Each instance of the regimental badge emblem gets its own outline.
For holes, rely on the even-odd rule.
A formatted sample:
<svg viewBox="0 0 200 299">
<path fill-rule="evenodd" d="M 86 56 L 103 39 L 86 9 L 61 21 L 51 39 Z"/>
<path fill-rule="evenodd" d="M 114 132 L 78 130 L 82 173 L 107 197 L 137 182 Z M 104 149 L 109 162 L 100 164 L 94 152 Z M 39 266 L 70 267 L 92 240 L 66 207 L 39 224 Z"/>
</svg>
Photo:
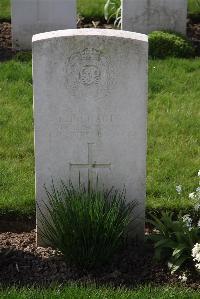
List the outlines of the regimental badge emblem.
<svg viewBox="0 0 200 299">
<path fill-rule="evenodd" d="M 100 51 L 93 48 L 87 48 L 82 51 L 74 54 L 69 57 L 67 64 L 67 85 L 72 95 L 77 96 L 90 98 L 91 97 L 96 99 L 103 98 L 112 91 L 113 81 L 113 70 L 109 58 L 105 57 Z"/>
</svg>

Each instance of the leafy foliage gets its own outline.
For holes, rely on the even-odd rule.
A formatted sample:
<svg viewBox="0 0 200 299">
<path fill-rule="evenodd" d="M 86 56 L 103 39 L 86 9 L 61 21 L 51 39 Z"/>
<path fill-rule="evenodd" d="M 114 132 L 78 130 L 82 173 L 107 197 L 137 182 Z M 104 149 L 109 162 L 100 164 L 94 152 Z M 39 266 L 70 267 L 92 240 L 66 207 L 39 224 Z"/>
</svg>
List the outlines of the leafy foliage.
<svg viewBox="0 0 200 299">
<path fill-rule="evenodd" d="M 118 26 L 119 28 L 121 25 L 121 13 L 122 7 L 121 0 L 107 0 L 107 1 L 104 8 L 104 14 L 105 18 L 108 22 L 112 19 L 115 19 L 114 25 Z"/>
<path fill-rule="evenodd" d="M 180 216 L 178 221 L 173 220 L 173 213 L 163 212 L 160 219 L 153 215 L 151 220 L 148 221 L 154 225 L 158 233 L 154 234 L 149 238 L 155 242 L 155 259 L 160 260 L 167 261 L 171 272 L 175 272 L 187 261 L 192 261 L 191 253 L 194 246 L 200 239 L 200 227 L 191 227 L 187 225 L 187 223 Z"/>
<path fill-rule="evenodd" d="M 170 57 L 187 58 L 192 57 L 195 55 L 195 51 L 193 47 L 189 41 L 184 37 L 179 34 L 167 32 L 159 31 L 155 31 L 149 34 L 149 55 L 153 58 L 163 58 Z"/>
<path fill-rule="evenodd" d="M 132 219 L 132 212 L 135 206 L 135 203 L 125 204 L 125 189 L 121 192 L 113 189 L 106 191 L 97 191 L 93 190 L 87 191 L 84 186 L 79 185 L 76 189 L 71 183 L 67 185 L 62 182 L 59 189 L 52 184 L 51 191 L 46 190 L 49 201 L 47 208 L 49 216 L 45 216 L 42 212 L 42 235 L 47 242 L 52 245 L 63 253 L 67 261 L 86 268 L 96 267 L 110 261 L 112 256 L 119 248 L 123 243 L 129 225 Z"/>
</svg>

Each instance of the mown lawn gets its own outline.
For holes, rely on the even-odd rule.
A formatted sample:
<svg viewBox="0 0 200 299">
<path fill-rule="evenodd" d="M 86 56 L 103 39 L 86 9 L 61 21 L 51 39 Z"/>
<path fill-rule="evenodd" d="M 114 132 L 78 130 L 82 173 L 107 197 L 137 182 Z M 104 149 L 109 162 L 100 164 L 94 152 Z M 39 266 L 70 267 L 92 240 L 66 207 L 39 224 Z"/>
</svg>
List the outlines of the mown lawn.
<svg viewBox="0 0 200 299">
<path fill-rule="evenodd" d="M 200 156 L 199 135 L 200 119 L 199 110 L 200 88 L 199 80 L 200 74 L 200 59 L 187 60 L 181 59 L 169 59 L 165 60 L 151 60 L 149 68 L 148 143 L 147 170 L 147 209 L 186 209 L 191 205 L 188 195 L 198 185 L 197 174 L 200 167 Z M 34 200 L 34 161 L 33 138 L 32 95 L 31 56 L 22 54 L 17 58 L 0 64 L 0 181 L 0 213 L 11 212 L 22 214 L 33 213 L 35 205 Z M 178 195 L 175 189 L 176 185 L 183 185 L 183 195 Z"/>
<path fill-rule="evenodd" d="M 104 15 L 103 10 L 104 12 L 104 7 L 106 0 L 77 0 L 77 4 L 78 12 L 82 16 L 91 18 L 91 17 L 95 18 L 96 17 L 103 17 Z M 0 19 L 10 19 L 10 0 L 0 0 Z M 189 12 L 193 14 L 193 13 L 196 14 L 200 13 L 200 4 L 198 4 L 198 0 L 189 0 L 188 3 L 188 8 Z"/>
<path fill-rule="evenodd" d="M 199 103 L 200 95 L 200 85 L 199 81 L 200 71 L 200 59 L 192 60 L 171 59 L 164 61 L 150 61 L 149 76 L 149 105 L 148 110 L 149 114 L 148 123 L 148 153 L 147 158 L 148 162 L 147 167 L 147 186 L 148 208 L 168 208 L 177 209 L 187 207 L 191 204 L 188 198 L 188 193 L 193 191 L 198 185 L 197 172 L 200 167 L 200 141 L 199 137 L 200 119 Z M 181 195 L 176 194 L 175 185 L 183 185 L 183 191 Z"/>
<path fill-rule="evenodd" d="M 78 0 L 77 3 L 77 5 L 78 13 L 82 16 L 90 18 L 99 18 L 97 17 L 103 18 L 104 16 L 104 6 L 106 2 L 106 0 L 93 0 L 95 1 L 87 0 Z"/>
<path fill-rule="evenodd" d="M 170 298 L 177 299 L 199 299 L 200 292 L 178 287 L 176 288 L 169 287 L 151 288 L 150 286 L 138 288 L 132 291 L 129 291 L 125 289 L 116 289 L 116 290 L 108 288 L 85 287 L 83 287 L 72 285 L 67 287 L 61 288 L 56 288 L 43 290 L 37 289 L 26 289 L 28 288 L 21 289 L 17 289 L 13 288 L 5 290 L 0 290 L 0 298 L 5 299 L 35 299 L 33 298 L 42 299 L 99 299 L 147 299 L 151 298 L 158 299 L 166 299 Z"/>
<path fill-rule="evenodd" d="M 0 0 L 0 20 L 3 19 L 3 20 L 10 19 L 10 14 L 11 16 L 10 9 L 10 0 Z"/>
<path fill-rule="evenodd" d="M 31 61 L 29 56 L 28 61 L 21 62 L 16 60 L 5 63 L 0 63 L 0 103 L 1 107 L 0 112 L 0 210 L 16 211 L 20 213 L 34 213 L 34 179 L 33 156 L 33 130 L 32 107 L 32 80 Z"/>
<path fill-rule="evenodd" d="M 200 14 L 200 1 L 198 0 L 189 0 L 188 7 L 189 13 L 192 14 Z"/>
</svg>

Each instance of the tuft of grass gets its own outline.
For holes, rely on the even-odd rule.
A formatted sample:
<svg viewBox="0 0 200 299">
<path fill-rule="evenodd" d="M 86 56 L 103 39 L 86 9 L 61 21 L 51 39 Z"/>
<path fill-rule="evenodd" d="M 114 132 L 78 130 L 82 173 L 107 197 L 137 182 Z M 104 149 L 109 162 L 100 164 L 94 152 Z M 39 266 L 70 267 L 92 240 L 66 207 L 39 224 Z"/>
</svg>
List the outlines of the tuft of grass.
<svg viewBox="0 0 200 299">
<path fill-rule="evenodd" d="M 177 299 L 199 299 L 200 293 L 199 291 L 194 291 L 188 288 L 174 287 L 167 286 L 161 287 L 156 287 L 150 286 L 139 287 L 133 290 L 129 290 L 122 288 L 115 289 L 102 287 L 98 288 L 95 286 L 80 286 L 73 284 L 62 287 L 60 286 L 52 288 L 47 289 L 31 288 L 18 288 L 14 287 L 7 289 L 0 289 L 0 297 L 3 299 L 24 299 L 28 298 L 47 299 L 75 299 L 79 298 L 84 299 L 100 299 L 104 298 L 109 299 L 147 299 L 151 298 L 158 299 L 166 299 L 170 298 Z"/>
<path fill-rule="evenodd" d="M 121 192 L 115 189 L 98 191 L 98 183 L 96 189 L 87 191 L 85 187 L 80 185 L 75 188 L 70 182 L 67 186 L 63 181 L 59 187 L 56 187 L 52 181 L 52 186 L 50 191 L 46 190 L 48 198 L 48 205 L 44 203 L 46 207 L 48 215 L 42 213 L 38 206 L 41 222 L 40 230 L 43 239 L 47 245 L 50 245 L 62 252 L 67 262 L 72 263 L 80 267 L 89 268 L 95 268 L 111 261 L 114 253 L 123 245 L 125 236 L 128 232 L 128 227 L 132 220 L 132 214 L 135 204 L 133 203 L 126 204 L 125 197 L 125 189 Z"/>
</svg>

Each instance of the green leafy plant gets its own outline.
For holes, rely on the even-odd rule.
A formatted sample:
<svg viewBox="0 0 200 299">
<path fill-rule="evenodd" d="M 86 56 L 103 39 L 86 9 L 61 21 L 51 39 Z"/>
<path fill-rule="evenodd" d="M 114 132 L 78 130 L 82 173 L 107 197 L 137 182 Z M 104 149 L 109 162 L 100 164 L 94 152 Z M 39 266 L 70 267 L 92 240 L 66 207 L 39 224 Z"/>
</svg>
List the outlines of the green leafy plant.
<svg viewBox="0 0 200 299">
<path fill-rule="evenodd" d="M 192 45 L 186 38 L 179 34 L 175 33 L 159 31 L 155 31 L 149 34 L 149 53 L 150 57 L 155 58 L 160 58 L 162 59 L 168 57 L 174 57 L 187 58 L 192 57 L 195 55 L 195 51 Z"/>
<path fill-rule="evenodd" d="M 200 228 L 197 226 L 192 226 L 192 219 L 187 215 L 181 217 L 181 214 L 178 220 L 173 220 L 174 213 L 163 212 L 160 219 L 153 215 L 151 215 L 152 219 L 147 222 L 152 223 L 157 232 L 150 236 L 150 239 L 154 242 L 155 252 L 155 257 L 157 260 L 166 261 L 172 273 L 176 271 L 187 262 L 192 262 L 192 257 L 191 253 L 194 246 L 200 239 Z"/>
<path fill-rule="evenodd" d="M 106 191 L 96 191 L 92 189 L 89 191 L 83 186 L 79 185 L 76 189 L 71 183 L 67 185 L 61 181 L 60 187 L 57 189 L 52 181 L 51 191 L 46 190 L 49 202 L 46 206 L 49 215 L 45 216 L 42 212 L 42 237 L 52 246 L 62 252 L 65 257 L 66 261 L 85 268 L 90 268 L 99 266 L 110 261 L 112 256 L 120 247 L 124 242 L 129 225 L 132 220 L 132 213 L 136 203 L 125 204 L 125 190 L 120 192 L 113 189 Z"/>
<path fill-rule="evenodd" d="M 116 26 L 119 27 L 121 26 L 121 13 L 122 7 L 121 0 L 107 0 L 107 1 L 104 7 L 104 16 L 105 18 L 108 22 L 112 19 L 116 20 L 114 22 L 115 27 Z"/>
</svg>

